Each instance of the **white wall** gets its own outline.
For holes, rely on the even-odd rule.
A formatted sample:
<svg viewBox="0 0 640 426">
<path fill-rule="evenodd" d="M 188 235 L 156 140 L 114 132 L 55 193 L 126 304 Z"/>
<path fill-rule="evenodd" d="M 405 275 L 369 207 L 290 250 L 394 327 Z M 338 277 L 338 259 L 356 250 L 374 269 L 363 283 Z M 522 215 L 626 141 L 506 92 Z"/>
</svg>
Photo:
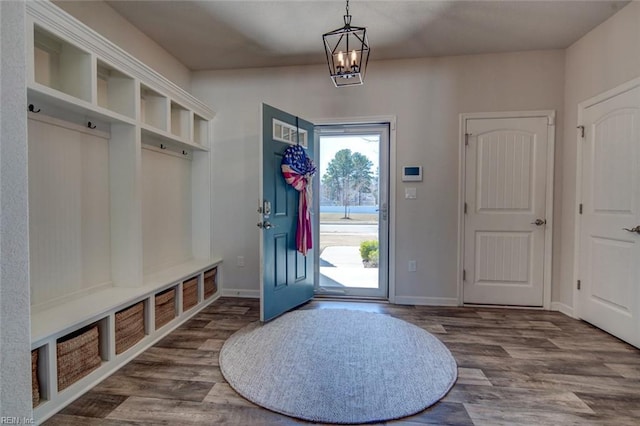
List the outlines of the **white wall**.
<svg viewBox="0 0 640 426">
<path fill-rule="evenodd" d="M 82 1 L 62 1 L 54 0 L 53 3 L 103 36 L 179 86 L 188 91 L 190 87 L 191 71 L 164 49 L 125 19 L 106 3 L 102 0 Z"/>
<path fill-rule="evenodd" d="M 30 318 L 29 287 L 27 155 L 26 87 L 25 36 L 25 7 L 23 2 L 3 2 L 0 6 L 0 91 L 2 98 L 0 105 L 0 349 L 0 416 L 32 417 L 31 401 Z"/>
<path fill-rule="evenodd" d="M 565 142 L 557 158 L 557 172 L 562 182 L 556 187 L 556 192 L 561 194 L 562 204 L 557 206 L 561 208 L 561 243 L 559 247 L 561 270 L 559 278 L 555 282 L 554 300 L 573 307 L 573 273 L 575 225 L 576 188 L 577 140 L 576 132 L 578 104 L 583 101 L 632 79 L 640 76 L 640 2 L 632 2 L 616 14 L 586 35 L 566 50 L 565 77 L 565 109 L 564 136 Z"/>
<path fill-rule="evenodd" d="M 225 259 L 224 267 L 225 287 L 257 291 L 259 280 L 259 231 L 256 226 L 258 198 L 259 105 L 264 102 L 309 119 L 397 115 L 397 165 L 416 164 L 424 166 L 424 182 L 413 184 L 418 190 L 418 200 L 404 200 L 404 184 L 398 179 L 397 192 L 396 236 L 396 296 L 419 303 L 435 303 L 456 300 L 457 239 L 458 149 L 459 113 L 467 112 L 506 111 L 551 109 L 558 111 L 558 123 L 562 122 L 564 83 L 564 51 L 544 51 L 377 62 L 370 63 L 365 86 L 336 89 L 331 83 L 325 66 L 295 67 L 224 71 L 195 72 L 192 78 L 192 89 L 205 102 L 214 106 L 217 111 L 214 128 L 214 241 L 217 253 Z M 407 272 L 407 261 L 411 259 L 417 260 L 417 272 Z M 245 256 L 247 267 L 236 267 L 236 256 Z M 557 135 L 557 146 L 562 146 L 562 136 Z"/>
</svg>

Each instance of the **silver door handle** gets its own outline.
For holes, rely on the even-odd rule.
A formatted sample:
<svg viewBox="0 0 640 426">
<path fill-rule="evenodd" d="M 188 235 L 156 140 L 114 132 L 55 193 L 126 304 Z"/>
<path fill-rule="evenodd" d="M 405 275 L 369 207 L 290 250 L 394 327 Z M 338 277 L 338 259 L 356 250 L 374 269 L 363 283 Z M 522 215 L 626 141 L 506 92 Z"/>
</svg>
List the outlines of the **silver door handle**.
<svg viewBox="0 0 640 426">
<path fill-rule="evenodd" d="M 546 224 L 546 219 L 539 219 L 539 218 L 530 224 L 533 224 L 537 226 L 541 226 Z"/>
<path fill-rule="evenodd" d="M 640 225 L 639 225 L 635 227 L 630 229 L 628 228 L 621 228 L 626 231 L 640 234 Z"/>
<path fill-rule="evenodd" d="M 266 229 L 267 230 L 276 227 L 276 226 L 272 224 L 268 221 L 265 221 L 257 223 L 257 226 L 262 229 Z"/>
</svg>

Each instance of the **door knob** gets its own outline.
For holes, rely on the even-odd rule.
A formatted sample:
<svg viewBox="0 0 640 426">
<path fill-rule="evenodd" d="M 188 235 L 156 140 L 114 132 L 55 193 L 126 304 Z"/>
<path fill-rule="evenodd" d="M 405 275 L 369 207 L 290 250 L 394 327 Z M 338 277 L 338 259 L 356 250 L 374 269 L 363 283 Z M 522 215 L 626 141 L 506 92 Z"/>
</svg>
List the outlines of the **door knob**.
<svg viewBox="0 0 640 426">
<path fill-rule="evenodd" d="M 628 228 L 623 228 L 623 230 L 627 230 L 626 231 L 640 234 L 640 225 L 639 225 L 635 227 L 630 229 Z"/>
<path fill-rule="evenodd" d="M 276 226 L 272 225 L 269 221 L 258 222 L 257 226 L 262 229 L 270 229 Z"/>
<path fill-rule="evenodd" d="M 539 218 L 530 224 L 535 224 L 537 226 L 541 226 L 546 224 L 546 219 L 539 219 Z"/>
</svg>

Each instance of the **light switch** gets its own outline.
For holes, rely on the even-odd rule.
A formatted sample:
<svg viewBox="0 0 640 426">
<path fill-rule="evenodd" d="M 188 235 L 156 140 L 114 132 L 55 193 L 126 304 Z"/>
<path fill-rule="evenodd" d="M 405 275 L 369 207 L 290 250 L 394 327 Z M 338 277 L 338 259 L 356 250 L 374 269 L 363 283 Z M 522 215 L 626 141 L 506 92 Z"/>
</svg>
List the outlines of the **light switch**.
<svg viewBox="0 0 640 426">
<path fill-rule="evenodd" d="M 408 187 L 406 188 L 405 189 L 405 199 L 416 199 L 417 197 L 417 192 L 415 187 Z"/>
</svg>

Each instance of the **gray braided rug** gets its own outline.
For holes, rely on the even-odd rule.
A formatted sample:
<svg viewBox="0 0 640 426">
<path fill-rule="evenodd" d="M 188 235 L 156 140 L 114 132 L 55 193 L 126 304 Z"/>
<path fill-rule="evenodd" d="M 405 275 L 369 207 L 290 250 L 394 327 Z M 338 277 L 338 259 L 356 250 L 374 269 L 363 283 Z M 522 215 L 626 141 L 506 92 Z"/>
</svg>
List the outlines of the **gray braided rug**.
<svg viewBox="0 0 640 426">
<path fill-rule="evenodd" d="M 293 311 L 267 324 L 253 323 L 238 331 L 226 341 L 220 353 L 220 368 L 225 378 L 236 391 L 247 399 L 270 410 L 294 417 L 317 422 L 349 424 L 376 422 L 404 417 L 421 411 L 440 400 L 453 385 L 457 377 L 456 362 L 447 348 L 436 338 L 421 328 L 386 315 L 360 311 L 335 309 Z"/>
</svg>

